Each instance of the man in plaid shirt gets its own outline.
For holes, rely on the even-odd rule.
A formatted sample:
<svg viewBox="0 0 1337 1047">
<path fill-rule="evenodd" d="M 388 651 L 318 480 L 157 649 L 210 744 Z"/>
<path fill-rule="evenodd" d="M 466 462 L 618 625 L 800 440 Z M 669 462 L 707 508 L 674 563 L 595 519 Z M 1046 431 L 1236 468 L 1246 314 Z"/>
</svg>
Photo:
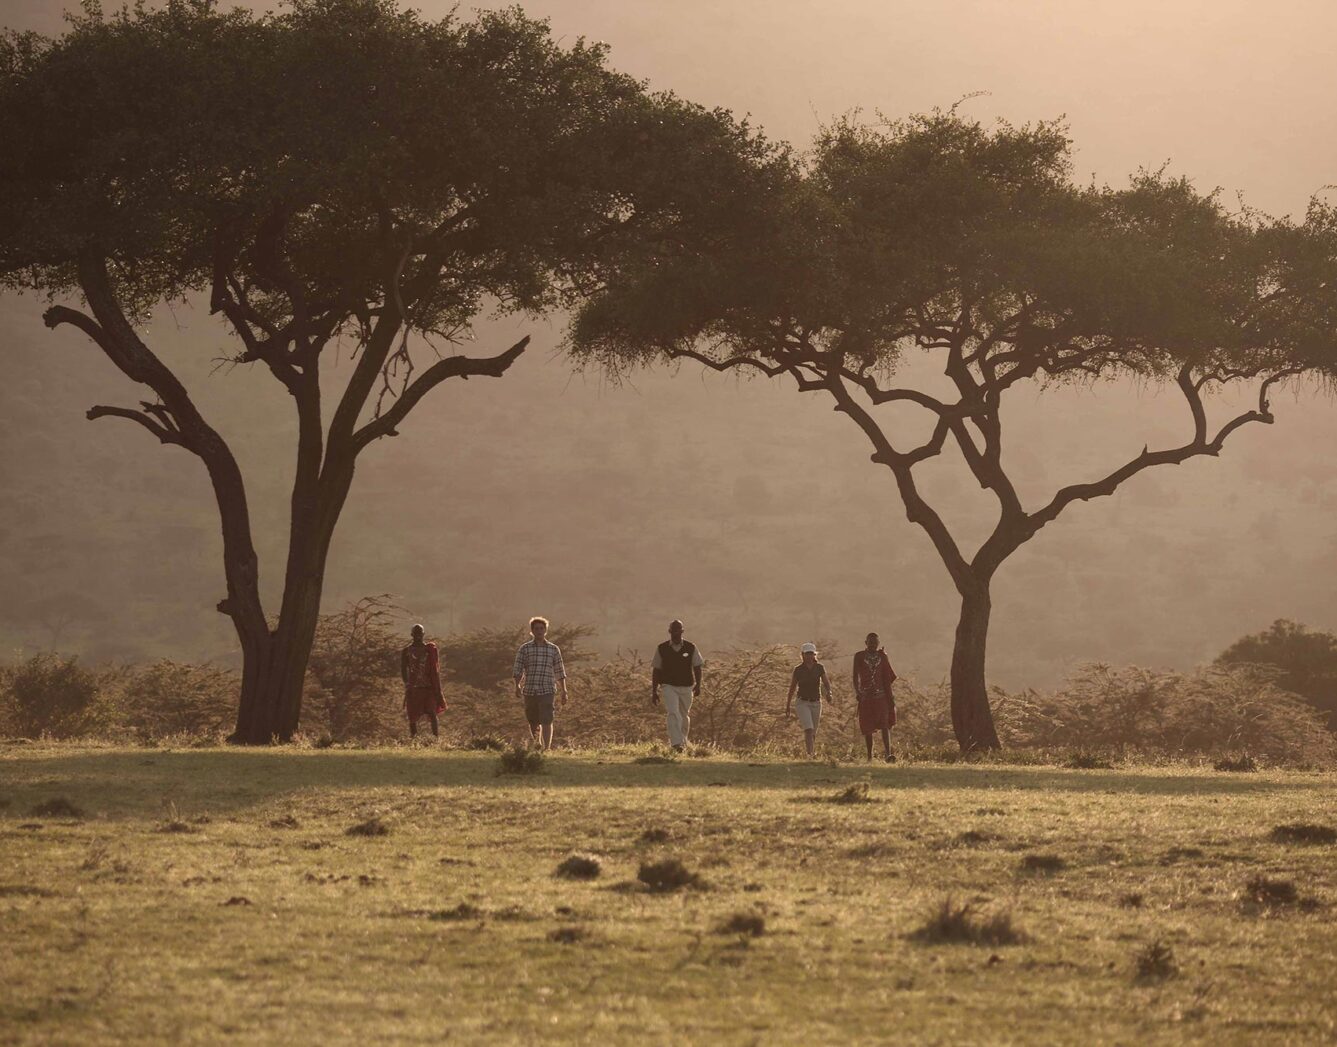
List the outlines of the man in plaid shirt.
<svg viewBox="0 0 1337 1047">
<path fill-rule="evenodd" d="M 516 654 L 513 671 L 517 697 L 523 701 L 532 739 L 543 749 L 550 748 L 552 741 L 555 691 L 560 688 L 562 706 L 567 702 L 566 674 L 560 650 L 556 645 L 545 641 L 549 622 L 544 617 L 535 617 L 529 622 L 533 639 L 522 644 Z"/>
</svg>

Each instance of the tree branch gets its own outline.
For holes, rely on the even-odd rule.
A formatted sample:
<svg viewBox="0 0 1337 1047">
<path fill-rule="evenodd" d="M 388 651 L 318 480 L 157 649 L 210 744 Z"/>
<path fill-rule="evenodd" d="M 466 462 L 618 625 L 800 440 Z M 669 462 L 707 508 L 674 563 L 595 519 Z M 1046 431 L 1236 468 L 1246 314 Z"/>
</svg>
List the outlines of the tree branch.
<svg viewBox="0 0 1337 1047">
<path fill-rule="evenodd" d="M 86 419 L 93 420 L 104 417 L 119 417 L 133 421 L 145 428 L 164 444 L 172 444 L 185 447 L 185 443 L 179 431 L 157 422 L 147 413 L 128 408 L 102 405 L 91 407 L 86 413 Z"/>
<path fill-rule="evenodd" d="M 502 353 L 490 358 L 475 358 L 460 356 L 449 357 L 436 362 L 411 383 L 385 412 L 365 424 L 352 435 L 352 443 L 355 453 L 379 437 L 397 435 L 396 427 L 416 404 L 434 387 L 452 377 L 468 378 L 474 376 L 501 377 L 527 348 L 531 336 L 526 336 Z"/>
</svg>

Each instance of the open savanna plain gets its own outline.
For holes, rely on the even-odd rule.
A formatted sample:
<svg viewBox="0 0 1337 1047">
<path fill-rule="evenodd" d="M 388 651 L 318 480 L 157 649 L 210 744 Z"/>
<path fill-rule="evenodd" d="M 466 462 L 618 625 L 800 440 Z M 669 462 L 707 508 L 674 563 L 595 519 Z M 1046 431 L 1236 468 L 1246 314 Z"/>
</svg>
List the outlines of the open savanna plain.
<svg viewBox="0 0 1337 1047">
<path fill-rule="evenodd" d="M 715 755 L 669 759 L 645 748 L 556 753 L 537 774 L 500 775 L 497 753 L 431 749 L 323 750 L 127 749 L 32 743 L 0 748 L 0 1034 L 5 1043 L 213 1042 L 266 1043 L 837 1043 L 1331 1043 L 1337 1035 L 1337 848 L 1322 830 L 1335 822 L 1337 778 L 1331 771 L 1230 774 L 1200 767 L 1129 765 L 1095 771 L 989 763 L 874 765 Z M 699 882 L 646 884 L 641 869 L 675 859 Z M 598 859 L 574 867 L 586 880 L 555 873 L 574 852 Z"/>
</svg>

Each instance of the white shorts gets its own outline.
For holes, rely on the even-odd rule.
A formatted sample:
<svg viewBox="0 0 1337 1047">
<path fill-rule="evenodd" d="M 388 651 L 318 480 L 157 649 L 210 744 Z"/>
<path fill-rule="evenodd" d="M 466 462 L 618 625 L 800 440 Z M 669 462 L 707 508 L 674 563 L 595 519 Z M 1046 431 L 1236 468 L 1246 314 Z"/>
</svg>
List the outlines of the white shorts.
<svg viewBox="0 0 1337 1047">
<path fill-rule="evenodd" d="M 798 719 L 801 726 L 804 730 L 817 730 L 821 715 L 821 702 L 798 699 L 795 704 Z"/>
</svg>

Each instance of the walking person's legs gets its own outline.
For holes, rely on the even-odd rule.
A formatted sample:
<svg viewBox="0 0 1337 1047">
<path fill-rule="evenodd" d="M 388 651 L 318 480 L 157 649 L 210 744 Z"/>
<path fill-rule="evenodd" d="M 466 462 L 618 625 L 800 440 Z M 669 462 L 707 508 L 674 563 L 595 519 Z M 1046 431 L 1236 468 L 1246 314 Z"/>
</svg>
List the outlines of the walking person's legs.
<svg viewBox="0 0 1337 1047">
<path fill-rule="evenodd" d="M 892 762 L 894 759 L 891 749 L 890 742 L 890 733 L 888 729 L 882 729 L 881 734 L 883 747 L 886 762 Z M 871 755 L 871 736 L 870 738 L 870 757 Z"/>
<path fill-rule="evenodd" d="M 664 683 L 661 687 L 661 694 L 666 714 L 666 721 L 668 740 L 671 747 L 676 750 L 683 746 L 685 734 L 684 722 L 686 718 L 683 695 L 686 691 L 686 704 L 690 705 L 690 689 Z"/>
<path fill-rule="evenodd" d="M 434 713 L 429 713 L 431 731 L 434 738 L 439 738 L 439 727 L 438 716 Z"/>
<path fill-rule="evenodd" d="M 866 761 L 871 761 L 873 746 L 873 735 L 870 731 L 864 734 L 864 738 L 866 746 Z"/>
</svg>

